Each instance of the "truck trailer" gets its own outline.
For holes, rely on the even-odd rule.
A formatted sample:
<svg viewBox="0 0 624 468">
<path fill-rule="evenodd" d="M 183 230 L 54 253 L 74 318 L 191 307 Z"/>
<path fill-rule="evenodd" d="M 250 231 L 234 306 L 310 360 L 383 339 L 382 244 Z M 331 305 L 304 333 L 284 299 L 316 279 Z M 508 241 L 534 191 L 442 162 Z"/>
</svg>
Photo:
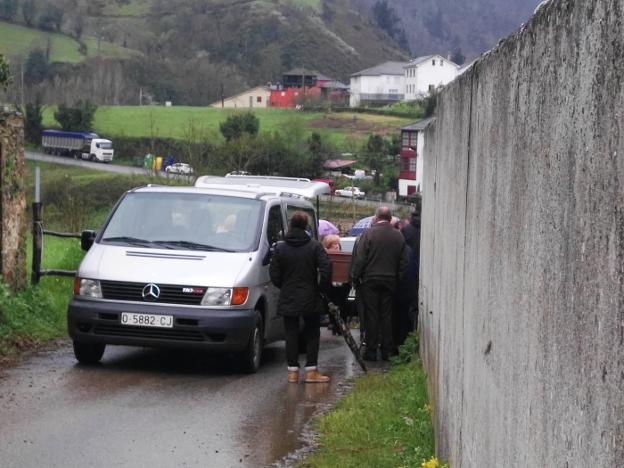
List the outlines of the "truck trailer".
<svg viewBox="0 0 624 468">
<path fill-rule="evenodd" d="M 88 132 L 74 132 L 54 130 L 44 130 L 42 133 L 42 144 L 45 153 L 66 156 L 70 156 L 76 159 L 87 159 L 92 161 L 109 162 L 113 160 L 113 146 L 110 140 L 100 138 L 96 133 Z"/>
</svg>

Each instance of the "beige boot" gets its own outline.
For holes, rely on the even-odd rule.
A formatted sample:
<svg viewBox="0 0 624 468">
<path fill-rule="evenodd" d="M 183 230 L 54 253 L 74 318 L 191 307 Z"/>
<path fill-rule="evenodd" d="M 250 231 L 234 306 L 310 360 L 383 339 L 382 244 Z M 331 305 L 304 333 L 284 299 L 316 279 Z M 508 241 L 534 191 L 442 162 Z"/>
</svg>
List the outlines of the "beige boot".
<svg viewBox="0 0 624 468">
<path fill-rule="evenodd" d="M 299 377 L 299 368 L 295 367 L 288 367 L 288 382 L 291 383 L 298 383 Z"/>
<path fill-rule="evenodd" d="M 305 367 L 305 383 L 326 383 L 330 381 L 330 377 L 323 375 L 318 371 L 317 367 Z"/>
</svg>

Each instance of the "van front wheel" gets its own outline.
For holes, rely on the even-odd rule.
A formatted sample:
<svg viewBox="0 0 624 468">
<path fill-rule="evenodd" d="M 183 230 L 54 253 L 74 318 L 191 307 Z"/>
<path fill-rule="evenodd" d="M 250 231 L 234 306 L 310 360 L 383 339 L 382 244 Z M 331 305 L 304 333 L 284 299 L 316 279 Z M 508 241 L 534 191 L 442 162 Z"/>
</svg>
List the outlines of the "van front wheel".
<svg viewBox="0 0 624 468">
<path fill-rule="evenodd" d="M 85 364 L 94 364 L 98 363 L 101 359 L 105 350 L 105 344 L 95 343 L 87 343 L 74 341 L 73 344 L 74 354 L 76 358 L 80 363 Z"/>
<path fill-rule="evenodd" d="M 249 373 L 256 373 L 260 366 L 263 348 L 264 346 L 264 339 L 263 322 L 261 314 L 257 311 L 255 311 L 255 326 L 252 332 L 246 349 L 240 354 L 240 363 L 244 372 Z"/>
</svg>

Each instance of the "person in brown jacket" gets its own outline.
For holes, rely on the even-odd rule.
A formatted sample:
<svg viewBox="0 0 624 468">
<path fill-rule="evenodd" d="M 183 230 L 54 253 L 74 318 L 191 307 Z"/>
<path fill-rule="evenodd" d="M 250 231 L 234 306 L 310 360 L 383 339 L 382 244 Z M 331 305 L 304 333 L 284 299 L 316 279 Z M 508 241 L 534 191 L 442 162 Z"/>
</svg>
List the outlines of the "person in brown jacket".
<svg viewBox="0 0 624 468">
<path fill-rule="evenodd" d="M 364 354 L 364 359 L 373 361 L 377 359 L 377 349 L 381 347 L 382 359 L 387 360 L 394 351 L 394 346 L 392 336 L 392 318 L 393 296 L 396 290 L 399 278 L 403 275 L 407 268 L 408 258 L 405 241 L 401 233 L 391 225 L 392 215 L 391 211 L 388 207 L 382 206 L 377 209 L 373 225 L 366 231 L 362 235 L 358 242 L 352 265 L 352 281 L 359 286 L 358 291 L 361 292 L 366 322 L 366 350 Z"/>
</svg>

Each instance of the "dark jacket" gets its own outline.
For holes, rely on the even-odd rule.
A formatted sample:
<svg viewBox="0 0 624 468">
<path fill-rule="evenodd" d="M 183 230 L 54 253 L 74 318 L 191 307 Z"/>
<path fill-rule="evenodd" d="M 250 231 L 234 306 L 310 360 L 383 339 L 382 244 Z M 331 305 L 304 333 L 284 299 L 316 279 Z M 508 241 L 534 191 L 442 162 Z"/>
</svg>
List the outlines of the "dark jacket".
<svg viewBox="0 0 624 468">
<path fill-rule="evenodd" d="M 299 316 L 322 312 L 323 304 L 320 297 L 320 292 L 327 292 L 330 282 L 331 268 L 329 259 L 324 249 L 318 241 L 310 238 L 307 232 L 302 229 L 295 228 L 286 235 L 283 242 L 277 242 L 270 266 L 270 277 L 274 285 L 280 289 L 278 308 L 278 314 L 285 316 Z"/>
<path fill-rule="evenodd" d="M 420 252 L 421 223 L 419 214 L 412 214 L 411 222 L 401 230 L 406 242 L 406 243 L 411 249 L 411 254 L 409 260 L 409 271 L 408 273 L 411 278 L 418 278 L 419 274 Z"/>
<path fill-rule="evenodd" d="M 374 225 L 363 233 L 358 241 L 351 272 L 354 282 L 360 282 L 365 283 L 373 280 L 386 282 L 392 288 L 396 287 L 399 278 L 404 275 L 407 268 L 408 256 L 405 241 L 400 232 L 387 222 L 381 222 Z"/>
</svg>

